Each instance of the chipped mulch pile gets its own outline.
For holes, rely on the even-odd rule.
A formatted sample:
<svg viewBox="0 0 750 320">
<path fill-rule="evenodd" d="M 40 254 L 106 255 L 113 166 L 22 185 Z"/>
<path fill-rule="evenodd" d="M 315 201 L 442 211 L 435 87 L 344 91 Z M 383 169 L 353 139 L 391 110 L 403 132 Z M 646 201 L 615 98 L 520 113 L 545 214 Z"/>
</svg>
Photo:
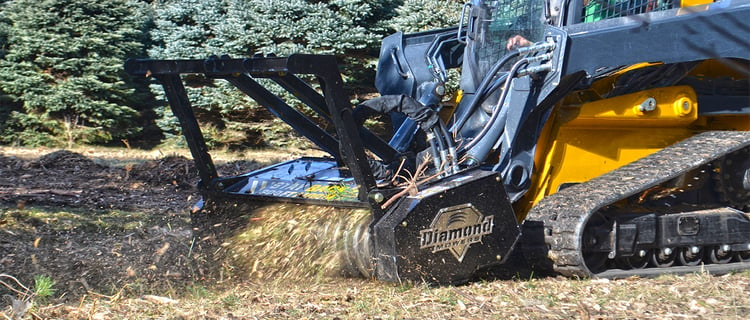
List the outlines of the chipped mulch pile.
<svg viewBox="0 0 750 320">
<path fill-rule="evenodd" d="M 82 155 L 64 150 L 60 150 L 44 155 L 34 160 L 26 160 L 0 155 L 0 202 L 14 204 L 19 203 L 78 208 L 129 210 L 142 210 L 165 215 L 173 214 L 188 207 L 185 201 L 196 193 L 193 186 L 197 179 L 197 172 L 191 160 L 179 157 L 173 157 L 148 161 L 140 165 L 120 167 L 109 167 L 98 164 Z M 164 168 L 185 170 L 185 174 L 170 174 L 166 176 L 161 173 Z"/>
</svg>

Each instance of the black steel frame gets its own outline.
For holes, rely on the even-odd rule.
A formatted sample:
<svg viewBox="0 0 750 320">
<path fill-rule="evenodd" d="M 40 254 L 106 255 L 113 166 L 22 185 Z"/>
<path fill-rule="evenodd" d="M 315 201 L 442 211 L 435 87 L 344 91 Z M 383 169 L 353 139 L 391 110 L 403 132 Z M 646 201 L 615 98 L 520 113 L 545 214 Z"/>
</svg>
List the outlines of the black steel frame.
<svg viewBox="0 0 750 320">
<path fill-rule="evenodd" d="M 367 196 L 376 186 L 365 151 L 369 150 L 385 161 L 391 161 L 397 157 L 397 152 L 384 141 L 365 128 L 356 124 L 352 115 L 353 110 L 343 87 L 343 81 L 334 56 L 294 54 L 288 57 L 257 57 L 238 59 L 213 57 L 205 60 L 169 60 L 131 59 L 125 62 L 125 71 L 131 75 L 154 77 L 161 83 L 173 113 L 178 119 L 189 148 L 198 168 L 201 181 L 200 188 L 207 192 L 219 177 L 194 113 L 181 76 L 185 74 L 203 74 L 211 78 L 224 79 L 291 126 L 322 149 L 334 156 L 339 163 L 346 166 L 359 186 L 359 200 L 367 202 Z M 272 80 L 291 93 L 318 114 L 322 120 L 332 123 L 336 131 L 334 136 L 306 115 L 291 106 L 257 82 L 255 78 L 264 78 Z M 323 93 L 316 91 L 311 84 L 297 75 L 312 75 L 316 77 Z"/>
</svg>

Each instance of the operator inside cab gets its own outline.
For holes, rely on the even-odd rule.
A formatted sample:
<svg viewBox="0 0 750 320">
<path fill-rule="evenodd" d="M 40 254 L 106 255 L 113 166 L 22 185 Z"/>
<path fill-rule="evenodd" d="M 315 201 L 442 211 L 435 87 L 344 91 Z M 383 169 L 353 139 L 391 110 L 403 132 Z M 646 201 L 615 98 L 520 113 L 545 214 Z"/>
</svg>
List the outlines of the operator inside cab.
<svg viewBox="0 0 750 320">
<path fill-rule="evenodd" d="M 674 0 L 578 0 L 577 10 L 562 11 L 564 0 L 533 0 L 529 1 L 507 0 L 492 1 L 474 0 L 470 3 L 471 11 L 468 23 L 466 39 L 466 48 L 463 58 L 460 85 L 464 95 L 460 105 L 478 104 L 486 113 L 460 114 L 461 110 L 469 113 L 473 108 L 457 108 L 456 118 L 468 117 L 467 121 L 461 124 L 459 136 L 472 137 L 483 127 L 496 105 L 500 91 L 493 85 L 485 92 L 477 92 L 480 84 L 488 74 L 493 73 L 491 81 L 500 82 L 506 68 L 494 74 L 491 69 L 499 59 L 513 50 L 542 41 L 546 25 L 560 26 L 564 24 L 592 22 L 605 19 L 667 9 L 673 6 Z M 482 99 L 474 103 L 473 99 Z"/>
<path fill-rule="evenodd" d="M 522 1 L 514 0 L 488 1 L 474 0 L 471 4 L 472 8 L 468 23 L 466 39 L 466 49 L 463 57 L 460 87 L 463 92 L 463 98 L 460 104 L 472 104 L 475 98 L 481 97 L 480 107 L 487 112 L 475 112 L 470 115 L 457 114 L 456 117 L 469 116 L 468 121 L 462 126 L 460 136 L 473 137 L 484 125 L 488 119 L 499 95 L 500 90 L 483 93 L 476 92 L 480 84 L 500 58 L 504 56 L 510 51 L 520 46 L 525 46 L 542 40 L 546 24 L 550 22 L 550 11 L 547 7 L 560 6 L 553 3 L 562 0 L 552 0 L 551 4 L 543 0 Z M 495 75 L 494 81 L 501 81 L 502 73 L 508 70 L 502 70 Z M 468 110 L 460 107 L 456 110 Z"/>
</svg>

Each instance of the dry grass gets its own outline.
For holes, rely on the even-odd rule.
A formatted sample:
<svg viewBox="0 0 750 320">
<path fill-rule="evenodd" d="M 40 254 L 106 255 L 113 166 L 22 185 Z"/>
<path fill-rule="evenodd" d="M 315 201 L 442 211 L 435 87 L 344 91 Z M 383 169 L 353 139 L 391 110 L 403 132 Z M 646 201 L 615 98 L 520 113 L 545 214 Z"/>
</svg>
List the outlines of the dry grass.
<svg viewBox="0 0 750 320">
<path fill-rule="evenodd" d="M 603 280 L 573 280 L 560 278 L 483 282 L 457 287 L 431 287 L 424 285 L 398 285 L 354 279 L 329 279 L 325 281 L 269 281 L 237 284 L 223 288 L 194 288 L 187 290 L 183 296 L 166 298 L 147 297 L 113 298 L 87 295 L 77 304 L 52 306 L 41 308 L 39 314 L 52 317 L 105 319 L 116 318 L 249 319 L 742 319 L 750 313 L 750 274 L 744 273 L 719 277 L 703 274 L 678 277 L 666 276 L 655 279 Z"/>
</svg>

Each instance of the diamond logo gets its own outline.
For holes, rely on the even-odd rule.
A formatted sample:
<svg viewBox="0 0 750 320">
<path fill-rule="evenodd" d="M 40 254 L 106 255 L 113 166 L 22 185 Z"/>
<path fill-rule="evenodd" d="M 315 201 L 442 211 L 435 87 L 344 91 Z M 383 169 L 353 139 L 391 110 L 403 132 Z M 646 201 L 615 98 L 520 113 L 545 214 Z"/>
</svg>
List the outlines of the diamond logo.
<svg viewBox="0 0 750 320">
<path fill-rule="evenodd" d="M 494 216 L 490 216 L 484 217 L 472 204 L 468 203 L 441 209 L 436 216 L 428 229 L 424 229 L 420 231 L 420 249 L 430 249 L 433 254 L 445 250 L 449 250 L 458 261 L 462 262 L 471 244 L 476 243 L 481 243 L 483 236 L 491 234 L 494 226 Z"/>
</svg>

